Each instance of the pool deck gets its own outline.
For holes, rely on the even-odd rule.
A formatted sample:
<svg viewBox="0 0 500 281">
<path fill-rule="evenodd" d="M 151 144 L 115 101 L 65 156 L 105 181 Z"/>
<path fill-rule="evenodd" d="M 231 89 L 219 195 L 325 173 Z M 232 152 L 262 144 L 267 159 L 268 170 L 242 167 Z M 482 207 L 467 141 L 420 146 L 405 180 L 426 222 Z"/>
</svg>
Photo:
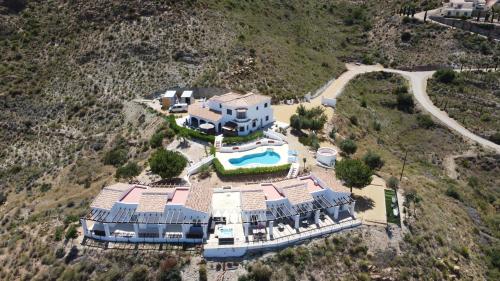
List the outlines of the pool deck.
<svg viewBox="0 0 500 281">
<path fill-rule="evenodd" d="M 287 143 L 279 146 L 262 146 L 246 151 L 224 152 L 216 152 L 216 157 L 224 167 L 225 169 L 229 170 L 241 168 L 248 168 L 270 166 L 278 166 L 288 164 L 288 152 L 289 148 Z M 235 158 L 239 158 L 251 154 L 264 153 L 267 149 L 271 149 L 275 152 L 280 155 L 280 159 L 277 163 L 273 164 L 250 164 L 242 166 L 236 166 L 230 163 L 229 159 Z"/>
</svg>

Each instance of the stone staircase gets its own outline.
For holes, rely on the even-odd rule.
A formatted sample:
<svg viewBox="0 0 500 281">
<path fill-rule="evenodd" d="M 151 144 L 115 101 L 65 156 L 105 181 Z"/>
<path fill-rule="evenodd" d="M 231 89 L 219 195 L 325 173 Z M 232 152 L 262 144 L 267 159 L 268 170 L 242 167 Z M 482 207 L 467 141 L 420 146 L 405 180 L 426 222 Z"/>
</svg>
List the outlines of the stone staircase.
<svg viewBox="0 0 500 281">
<path fill-rule="evenodd" d="M 290 169 L 287 176 L 288 179 L 292 178 L 296 178 L 298 175 L 300 169 L 300 165 L 297 163 L 292 163 L 290 167 Z"/>
</svg>

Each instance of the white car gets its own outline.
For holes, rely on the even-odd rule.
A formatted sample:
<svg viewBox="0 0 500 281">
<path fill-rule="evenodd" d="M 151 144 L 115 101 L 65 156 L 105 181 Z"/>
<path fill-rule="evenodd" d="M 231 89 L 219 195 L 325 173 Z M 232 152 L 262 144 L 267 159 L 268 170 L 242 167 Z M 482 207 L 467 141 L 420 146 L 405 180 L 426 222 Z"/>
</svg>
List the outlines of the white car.
<svg viewBox="0 0 500 281">
<path fill-rule="evenodd" d="M 169 107 L 169 112 L 187 112 L 188 108 L 188 104 L 184 103 L 180 103 L 182 104 L 175 104 Z"/>
</svg>

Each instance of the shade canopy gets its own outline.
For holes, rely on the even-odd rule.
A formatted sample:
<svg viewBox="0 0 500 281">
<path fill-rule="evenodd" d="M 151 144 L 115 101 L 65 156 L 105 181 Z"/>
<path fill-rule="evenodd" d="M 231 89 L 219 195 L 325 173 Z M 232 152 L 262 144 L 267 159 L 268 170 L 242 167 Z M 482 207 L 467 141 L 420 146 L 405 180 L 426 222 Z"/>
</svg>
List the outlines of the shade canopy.
<svg viewBox="0 0 500 281">
<path fill-rule="evenodd" d="M 199 128 L 205 130 L 209 130 L 215 128 L 215 126 L 213 124 L 209 123 L 205 123 L 200 125 L 199 124 Z"/>
</svg>

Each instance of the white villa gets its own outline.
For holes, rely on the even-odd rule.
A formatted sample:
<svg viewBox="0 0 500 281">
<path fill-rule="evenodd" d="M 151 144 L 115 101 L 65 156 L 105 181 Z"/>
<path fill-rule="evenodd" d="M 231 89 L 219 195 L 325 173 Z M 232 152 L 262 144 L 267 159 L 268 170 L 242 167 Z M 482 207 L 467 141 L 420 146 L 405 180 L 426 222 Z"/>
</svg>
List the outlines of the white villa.
<svg viewBox="0 0 500 281">
<path fill-rule="evenodd" d="M 441 15 L 451 17 L 461 17 L 463 16 L 468 17 L 472 16 L 473 11 L 478 10 L 484 10 L 486 6 L 486 0 L 450 0 L 450 2 L 445 4 L 441 11 Z"/>
<path fill-rule="evenodd" d="M 355 218 L 354 207 L 355 203 L 349 192 L 345 192 L 340 183 L 332 179 L 326 182 L 311 173 L 310 175 L 271 182 L 243 184 L 237 187 L 228 186 L 213 189 L 206 186 L 199 186 L 167 188 L 118 183 L 104 188 L 92 202 L 90 212 L 81 219 L 84 235 L 92 239 L 117 242 L 186 243 L 203 244 L 205 257 L 229 257 L 242 256 L 248 251 L 270 249 L 287 245 L 356 226 L 362 223 Z"/>
<path fill-rule="evenodd" d="M 219 96 L 214 96 L 203 102 L 198 102 L 190 105 L 188 109 L 189 116 L 188 123 L 193 127 L 198 127 L 203 124 L 210 123 L 217 134 L 223 133 L 227 135 L 246 135 L 263 128 L 273 123 L 273 111 L 271 107 L 271 97 L 253 93 L 241 94 L 230 92 Z"/>
</svg>

